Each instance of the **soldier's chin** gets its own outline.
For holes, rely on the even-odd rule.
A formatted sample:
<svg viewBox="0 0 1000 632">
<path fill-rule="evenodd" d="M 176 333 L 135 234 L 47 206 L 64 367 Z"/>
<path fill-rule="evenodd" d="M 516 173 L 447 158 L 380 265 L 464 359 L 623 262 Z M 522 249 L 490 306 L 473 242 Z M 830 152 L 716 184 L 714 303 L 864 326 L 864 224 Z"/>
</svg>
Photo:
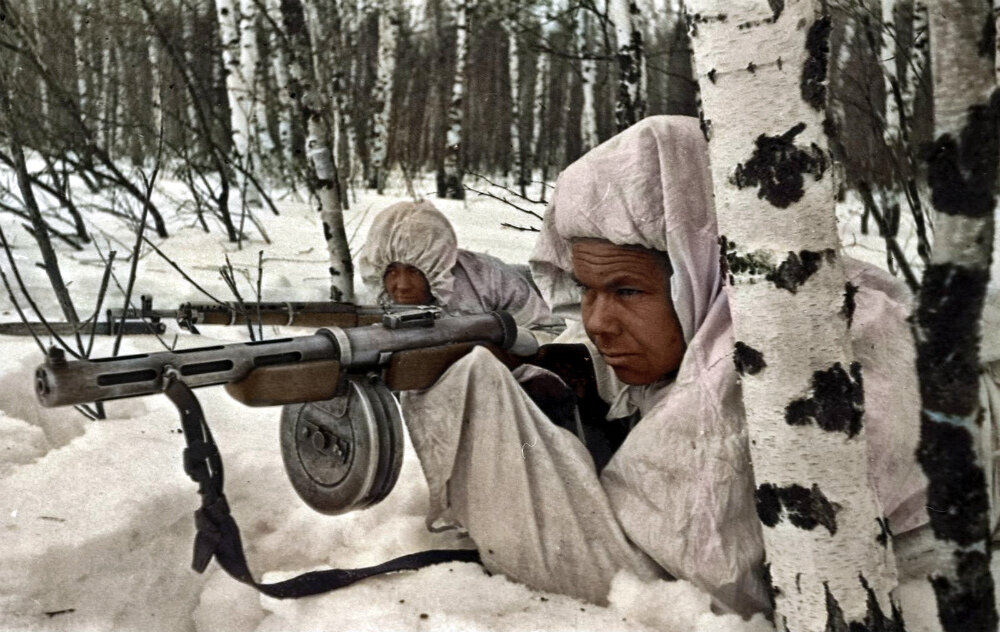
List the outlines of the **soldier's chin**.
<svg viewBox="0 0 1000 632">
<path fill-rule="evenodd" d="M 649 372 L 644 371 L 637 367 L 633 367 L 626 365 L 621 365 L 617 366 L 611 366 L 617 378 L 626 384 L 632 386 L 638 386 L 651 384 L 657 380 L 658 376 L 649 374 Z"/>
</svg>

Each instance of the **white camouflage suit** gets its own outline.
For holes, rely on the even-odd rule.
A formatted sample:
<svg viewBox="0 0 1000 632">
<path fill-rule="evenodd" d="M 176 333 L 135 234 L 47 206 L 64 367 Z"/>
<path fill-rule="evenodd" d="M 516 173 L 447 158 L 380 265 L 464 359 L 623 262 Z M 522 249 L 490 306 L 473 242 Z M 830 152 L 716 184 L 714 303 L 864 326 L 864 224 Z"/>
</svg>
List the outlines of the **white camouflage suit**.
<svg viewBox="0 0 1000 632">
<path fill-rule="evenodd" d="M 571 277 L 571 239 L 598 238 L 622 245 L 635 244 L 667 253 L 672 266 L 671 296 L 688 346 L 675 379 L 621 389 L 609 418 L 637 409 L 642 417 L 599 476 L 586 448 L 573 434 L 554 425 L 523 392 L 510 372 L 481 348 L 454 364 L 430 390 L 403 394 L 407 425 L 430 488 L 431 520 L 464 526 L 476 544 L 487 568 L 533 587 L 605 604 L 611 579 L 623 568 L 645 579 L 670 576 L 689 580 L 712 594 L 718 608 L 746 614 L 769 608 L 762 573 L 763 549 L 740 390 L 732 356 L 734 342 L 728 304 L 720 279 L 719 252 L 705 142 L 695 118 L 649 117 L 588 153 L 561 174 L 531 259 L 537 284 L 554 308 L 579 304 L 579 291 Z M 859 289 L 851 332 L 865 378 L 869 477 L 895 534 L 913 530 L 924 522 L 924 479 L 915 458 L 919 402 L 906 296 L 892 278 L 871 267 L 848 261 L 847 276 Z"/>
<path fill-rule="evenodd" d="M 495 257 L 458 248 L 455 232 L 447 218 L 428 201 L 396 203 L 381 211 L 372 224 L 358 260 L 363 281 L 382 303 L 389 300 L 382 282 L 389 264 L 398 263 L 413 266 L 421 271 L 428 281 L 432 297 L 443 310 L 453 315 L 476 314 L 497 310 L 508 311 L 518 324 L 526 327 L 548 323 L 550 319 L 549 307 L 529 280 L 528 270 L 521 271 Z"/>
</svg>

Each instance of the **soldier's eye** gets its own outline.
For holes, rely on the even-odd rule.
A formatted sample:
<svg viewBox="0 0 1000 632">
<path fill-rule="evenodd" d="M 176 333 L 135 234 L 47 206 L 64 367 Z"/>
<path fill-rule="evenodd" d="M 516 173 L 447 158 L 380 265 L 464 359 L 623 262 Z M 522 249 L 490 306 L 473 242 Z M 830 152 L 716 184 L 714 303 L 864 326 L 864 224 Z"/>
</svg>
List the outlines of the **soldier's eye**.
<svg viewBox="0 0 1000 632">
<path fill-rule="evenodd" d="M 615 291 L 618 296 L 625 297 L 635 296 L 643 293 L 642 291 L 634 288 L 619 288 Z"/>
</svg>

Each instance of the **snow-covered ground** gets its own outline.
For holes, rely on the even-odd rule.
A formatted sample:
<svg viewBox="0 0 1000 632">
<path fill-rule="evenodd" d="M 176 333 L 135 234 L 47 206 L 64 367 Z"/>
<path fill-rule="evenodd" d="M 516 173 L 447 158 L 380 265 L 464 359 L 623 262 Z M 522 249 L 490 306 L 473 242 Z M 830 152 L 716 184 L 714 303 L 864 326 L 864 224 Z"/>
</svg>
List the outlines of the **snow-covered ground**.
<svg viewBox="0 0 1000 632">
<path fill-rule="evenodd" d="M 762 632 L 771 628 L 760 616 L 749 622 L 710 614 L 707 596 L 685 582 L 643 585 L 628 575 L 616 578 L 607 608 L 532 590 L 499 576 L 488 576 L 479 565 L 456 563 L 367 580 L 330 594 L 289 602 L 267 598 L 229 578 L 214 562 L 203 576 L 189 569 L 198 493 L 180 466 L 184 442 L 174 410 L 163 395 L 108 403 L 108 420 L 91 421 L 70 408 L 43 409 L 32 393 L 32 372 L 43 356 L 31 338 L 0 336 L 0 531 L 0 630 L 282 631 L 287 630 L 632 630 Z M 229 399 L 220 387 L 197 392 L 225 460 L 227 495 L 242 532 L 252 570 L 268 582 L 316 568 L 366 566 L 425 548 L 468 547 L 469 542 L 452 533 L 430 534 L 424 524 L 428 493 L 416 458 L 408 444 L 400 480 L 386 500 L 370 509 L 334 517 L 314 513 L 298 499 L 285 477 L 278 447 L 278 409 L 248 409 Z M 315 213 L 305 204 L 284 200 L 280 216 L 260 215 L 272 242 L 266 245 L 254 231 L 239 250 L 220 231 L 204 234 L 189 213 L 175 213 L 184 192 L 165 182 L 157 198 L 167 216 L 172 236 L 157 245 L 212 295 L 227 301 L 233 298 L 218 273 L 228 253 L 246 300 L 254 300 L 259 251 L 263 251 L 263 300 L 324 300 L 328 293 L 326 248 Z M 462 247 L 488 252 L 510 262 L 526 262 L 534 234 L 501 227 L 501 222 L 537 226 L 539 222 L 490 198 L 473 196 L 468 202 L 433 201 L 453 221 Z M 172 308 L 187 300 L 208 300 L 148 247 L 140 258 L 135 294 L 152 294 L 158 308 Z M 45 314 L 58 319 L 59 310 L 40 267 L 34 240 L 10 214 L 0 219 L 22 274 Z M 57 243 L 62 269 L 82 315 L 91 311 L 104 266 L 92 245 L 79 252 Z M 87 214 L 103 253 L 117 249 L 116 274 L 125 283 L 134 233 L 120 219 L 92 211 Z M 405 197 L 361 192 L 346 215 L 347 233 L 356 252 L 377 210 Z M 245 328 L 207 327 L 196 337 L 171 324 L 164 342 L 185 348 L 246 339 Z M 910 630 L 922 630 L 933 618 L 933 601 L 924 585 L 903 589 Z M 161 341 L 138 335 L 124 340 L 122 353 L 162 350 Z M 7 293 L 0 292 L 0 321 L 18 320 Z M 311 334 L 300 328 L 268 328 L 265 336 Z M 99 338 L 93 357 L 110 355 L 112 341 Z M 112 288 L 107 304 L 119 307 L 123 296 Z"/>
</svg>

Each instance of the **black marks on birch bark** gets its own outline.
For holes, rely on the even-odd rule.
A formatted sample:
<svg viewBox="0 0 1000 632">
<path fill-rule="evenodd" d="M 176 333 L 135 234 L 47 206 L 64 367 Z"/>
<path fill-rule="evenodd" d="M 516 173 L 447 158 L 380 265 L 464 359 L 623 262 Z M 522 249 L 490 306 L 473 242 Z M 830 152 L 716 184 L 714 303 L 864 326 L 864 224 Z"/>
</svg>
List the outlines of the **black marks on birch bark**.
<svg viewBox="0 0 1000 632">
<path fill-rule="evenodd" d="M 917 457 L 928 479 L 927 494 L 927 505 L 930 524 L 937 538 L 954 542 L 962 546 L 968 546 L 985 540 L 988 536 L 988 512 L 989 508 L 984 471 L 977 463 L 977 456 L 973 436 L 967 428 L 947 420 L 933 419 L 940 416 L 925 410 L 921 413 L 921 438 L 917 453 Z"/>
<path fill-rule="evenodd" d="M 789 252 L 787 257 L 777 268 L 766 275 L 766 279 L 773 282 L 775 286 L 793 293 L 800 287 L 814 274 L 818 271 L 824 258 L 829 262 L 835 261 L 836 252 L 830 248 L 820 252 L 811 251 Z"/>
<path fill-rule="evenodd" d="M 692 14 L 687 14 L 687 23 L 690 37 L 698 37 L 698 24 L 706 24 L 714 22 L 725 23 L 729 17 L 724 13 L 709 15 L 705 15 L 700 13 Z"/>
<path fill-rule="evenodd" d="M 723 277 L 728 279 L 730 285 L 734 284 L 734 274 L 754 276 L 763 276 L 775 270 L 773 264 L 763 256 L 753 252 L 741 253 L 737 251 L 737 244 L 728 240 L 724 235 L 719 237 L 720 253 L 720 264 Z"/>
<path fill-rule="evenodd" d="M 833 263 L 837 255 L 835 250 L 788 252 L 786 259 L 776 266 L 766 252 L 740 252 L 735 242 L 729 241 L 724 235 L 719 237 L 721 275 L 732 286 L 735 281 L 735 275 L 747 276 L 750 283 L 754 282 L 754 277 L 761 277 L 773 283 L 778 288 L 794 293 L 811 277 L 818 271 L 824 262 Z"/>
<path fill-rule="evenodd" d="M 840 313 L 846 320 L 848 328 L 852 327 L 854 314 L 856 307 L 856 302 L 855 298 L 858 291 L 859 287 L 848 281 L 845 285 L 844 302 Z"/>
<path fill-rule="evenodd" d="M 821 179 L 828 163 L 823 152 L 815 143 L 807 148 L 801 148 L 795 145 L 794 138 L 806 128 L 805 123 L 799 123 L 780 136 L 760 135 L 755 141 L 756 148 L 748 161 L 738 164 L 730 181 L 740 189 L 753 186 L 758 186 L 758 198 L 765 198 L 773 205 L 779 208 L 786 208 L 803 197 L 804 191 L 804 173 L 812 174 L 817 181 Z"/>
<path fill-rule="evenodd" d="M 859 574 L 859 581 L 867 593 L 866 604 L 867 608 L 863 620 L 847 622 L 838 601 L 829 588 L 828 582 L 823 582 L 826 598 L 827 620 L 825 632 L 906 632 L 905 624 L 900 610 L 895 603 L 891 603 L 891 611 L 890 616 L 886 616 L 873 590 L 864 576 Z"/>
<path fill-rule="evenodd" d="M 998 116 L 1000 112 L 1000 91 L 994 91 L 987 103 L 973 106 L 969 109 L 968 121 L 958 141 L 948 133 L 938 137 L 925 151 L 924 156 L 927 163 L 929 185 L 934 209 L 945 214 L 978 218 L 988 217 L 992 213 L 994 205 L 993 192 L 997 177 L 997 157 L 1000 146 Z"/>
<path fill-rule="evenodd" d="M 754 375 L 758 373 L 767 366 L 762 353 L 740 341 L 735 342 L 734 361 L 737 372 L 741 375 Z"/>
<path fill-rule="evenodd" d="M 892 533 L 889 525 L 889 521 L 888 517 L 876 518 L 876 520 L 881 532 L 876 537 L 877 542 L 883 547 L 887 547 L 888 543 L 892 536 Z"/>
<path fill-rule="evenodd" d="M 715 68 L 714 68 L 710 70 L 709 70 L 706 76 L 714 85 L 716 82 L 716 78 L 717 72 Z"/>
<path fill-rule="evenodd" d="M 924 273 L 919 304 L 915 313 L 917 332 L 917 367 L 920 380 L 921 397 L 925 408 L 955 417 L 971 415 L 978 405 L 979 316 L 982 310 L 988 279 L 988 270 L 976 270 L 950 264 L 931 264 Z"/>
<path fill-rule="evenodd" d="M 764 525 L 770 527 L 776 526 L 785 515 L 794 526 L 807 530 L 811 530 L 818 526 L 826 527 L 832 537 L 837 531 L 836 515 L 841 506 L 828 500 L 815 483 L 810 490 L 797 484 L 781 487 L 766 483 L 759 486 L 755 492 L 756 507 L 759 518 Z"/>
<path fill-rule="evenodd" d="M 829 44 L 829 38 L 831 30 L 831 21 L 829 16 L 822 16 L 813 23 L 807 35 L 806 44 L 807 58 L 803 66 L 800 86 L 802 97 L 808 104 L 818 111 L 822 111 L 825 107 L 826 95 L 826 83 L 830 51 Z"/>
<path fill-rule="evenodd" d="M 322 223 L 325 241 L 330 242 L 334 238 L 334 234 L 332 229 L 328 222 L 324 221 Z"/>
<path fill-rule="evenodd" d="M 784 9 L 785 5 L 784 0 L 767 0 L 772 10 L 773 14 L 772 21 L 777 21 Z"/>
<path fill-rule="evenodd" d="M 864 395 L 863 382 L 860 363 L 855 362 L 851 363 L 849 375 L 838 361 L 830 369 L 813 372 L 810 396 L 792 401 L 786 408 L 785 419 L 789 425 L 804 425 L 815 424 L 825 432 L 844 432 L 850 438 L 855 436 L 861 430 L 864 407 Z"/>
<path fill-rule="evenodd" d="M 993 603 L 993 586 L 989 566 L 989 555 L 982 551 L 956 551 L 957 582 L 953 584 L 950 578 L 932 575 L 930 582 L 937 598 L 940 621 L 944 630 L 961 630 L 965 632 L 994 632 L 997 628 L 998 622 L 996 609 L 984 605 Z"/>
</svg>

